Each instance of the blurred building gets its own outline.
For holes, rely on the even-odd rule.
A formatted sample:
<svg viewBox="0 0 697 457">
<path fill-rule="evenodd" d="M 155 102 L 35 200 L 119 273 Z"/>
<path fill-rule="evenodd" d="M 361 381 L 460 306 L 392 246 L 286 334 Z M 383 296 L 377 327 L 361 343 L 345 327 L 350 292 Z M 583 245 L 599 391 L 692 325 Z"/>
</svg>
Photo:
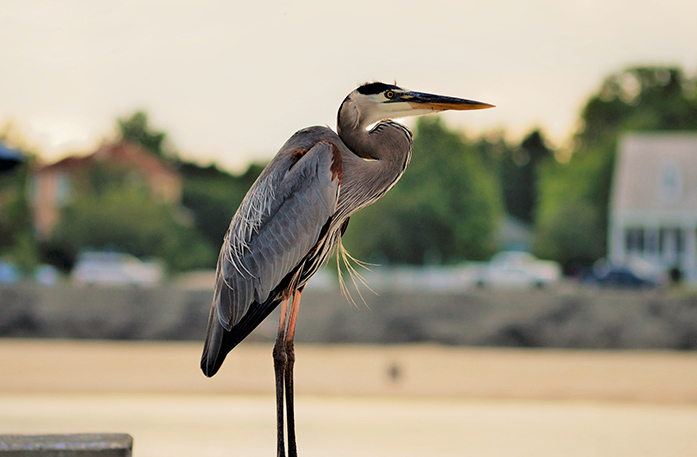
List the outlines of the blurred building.
<svg viewBox="0 0 697 457">
<path fill-rule="evenodd" d="M 688 282 L 697 283 L 697 133 L 662 132 L 658 133 L 635 133 L 624 136 L 619 143 L 610 203 L 608 239 L 610 263 L 620 265 L 625 264 L 634 256 L 679 273 L 682 279 Z"/>
<path fill-rule="evenodd" d="M 94 153 L 83 157 L 71 156 L 49 165 L 40 167 L 34 170 L 31 176 L 29 197 L 33 215 L 34 228 L 38 238 L 47 238 L 59 222 L 62 209 L 68 205 L 78 192 L 93 192 L 106 180 L 116 180 L 118 185 L 144 188 L 155 201 L 177 205 L 181 202 L 182 186 L 182 179 L 178 171 L 164 160 L 134 143 L 120 141 L 112 144 L 104 144 Z"/>
</svg>

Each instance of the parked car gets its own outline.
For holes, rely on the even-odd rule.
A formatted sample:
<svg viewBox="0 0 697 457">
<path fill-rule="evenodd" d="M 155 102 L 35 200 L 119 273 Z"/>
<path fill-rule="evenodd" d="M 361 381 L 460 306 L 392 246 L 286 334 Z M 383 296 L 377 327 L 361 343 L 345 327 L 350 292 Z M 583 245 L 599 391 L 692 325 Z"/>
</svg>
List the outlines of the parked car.
<svg viewBox="0 0 697 457">
<path fill-rule="evenodd" d="M 58 270 L 54 267 L 50 265 L 42 264 L 37 267 L 34 271 L 33 276 L 34 281 L 40 284 L 48 286 L 57 284 L 60 280 L 61 275 Z"/>
<path fill-rule="evenodd" d="M 655 281 L 639 276 L 627 267 L 619 266 L 621 267 L 611 267 L 605 270 L 594 278 L 596 283 L 601 286 L 634 288 L 646 288 L 655 287 L 658 285 Z"/>
<path fill-rule="evenodd" d="M 539 260 L 529 253 L 521 251 L 505 251 L 497 254 L 486 264 L 481 267 L 476 275 L 475 283 L 480 287 L 498 287 L 517 288 L 532 287 L 543 288 L 558 282 L 561 277 L 561 266 L 556 262 Z"/>
<path fill-rule="evenodd" d="M 613 265 L 601 260 L 595 264 L 589 277 L 585 278 L 585 282 L 589 282 L 604 287 L 631 288 L 650 288 L 659 286 L 667 282 L 667 275 L 663 268 L 639 258 L 631 258 L 623 265 Z"/>
<path fill-rule="evenodd" d="M 161 282 L 163 278 L 163 269 L 161 263 L 157 261 L 144 262 L 129 254 L 113 252 L 85 252 L 78 256 L 72 275 L 74 282 L 83 285 L 119 285 L 152 286 Z"/>
</svg>

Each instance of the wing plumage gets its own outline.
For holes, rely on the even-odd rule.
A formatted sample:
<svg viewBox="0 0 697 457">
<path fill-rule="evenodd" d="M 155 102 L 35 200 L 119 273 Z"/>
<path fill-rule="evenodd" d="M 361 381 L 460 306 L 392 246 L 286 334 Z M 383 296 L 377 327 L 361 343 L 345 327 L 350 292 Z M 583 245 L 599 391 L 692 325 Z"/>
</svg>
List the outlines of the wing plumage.
<svg viewBox="0 0 697 457">
<path fill-rule="evenodd" d="M 217 371 L 228 352 L 254 329 L 279 303 L 282 290 L 322 239 L 336 209 L 341 175 L 341 156 L 336 146 L 328 141 L 320 141 L 310 148 L 290 150 L 295 146 L 290 141 L 262 173 L 248 193 L 233 218 L 218 259 L 215 290 L 201 365 L 205 374 L 210 377 Z"/>
</svg>

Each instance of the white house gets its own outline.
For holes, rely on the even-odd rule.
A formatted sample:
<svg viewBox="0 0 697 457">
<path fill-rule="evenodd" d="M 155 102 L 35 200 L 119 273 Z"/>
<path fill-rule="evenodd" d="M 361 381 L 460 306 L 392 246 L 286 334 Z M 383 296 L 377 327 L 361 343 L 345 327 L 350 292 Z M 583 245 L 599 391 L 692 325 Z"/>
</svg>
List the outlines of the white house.
<svg viewBox="0 0 697 457">
<path fill-rule="evenodd" d="M 693 284 L 697 283 L 697 133 L 661 132 L 657 133 L 634 133 L 624 136 L 619 143 L 610 201 L 608 241 L 610 263 L 624 265 L 631 256 L 637 256 L 670 269 L 679 269 L 682 279 Z"/>
</svg>

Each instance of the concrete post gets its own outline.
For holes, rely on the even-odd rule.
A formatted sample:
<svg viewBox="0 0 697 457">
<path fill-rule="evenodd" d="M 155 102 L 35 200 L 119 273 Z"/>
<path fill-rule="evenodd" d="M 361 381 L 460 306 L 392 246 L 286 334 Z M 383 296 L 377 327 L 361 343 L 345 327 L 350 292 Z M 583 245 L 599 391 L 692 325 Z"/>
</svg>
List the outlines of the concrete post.
<svg viewBox="0 0 697 457">
<path fill-rule="evenodd" d="M 128 457 L 132 457 L 133 438 L 127 434 L 60 434 L 58 435 L 0 435 L 0 457 Z"/>
</svg>

